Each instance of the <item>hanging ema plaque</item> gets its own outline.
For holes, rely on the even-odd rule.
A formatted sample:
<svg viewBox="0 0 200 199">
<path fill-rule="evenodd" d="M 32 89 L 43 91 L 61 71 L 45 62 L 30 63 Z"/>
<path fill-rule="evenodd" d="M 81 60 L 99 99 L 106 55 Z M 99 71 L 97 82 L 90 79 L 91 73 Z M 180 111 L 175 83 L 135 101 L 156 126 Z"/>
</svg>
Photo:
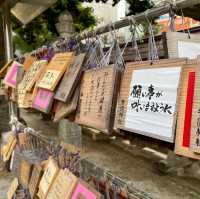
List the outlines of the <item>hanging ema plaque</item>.
<svg viewBox="0 0 200 199">
<path fill-rule="evenodd" d="M 97 69 L 92 69 L 85 72 L 84 73 L 81 84 L 81 88 L 79 101 L 77 109 L 76 120 L 77 123 L 89 126 L 100 130 L 106 133 L 111 133 L 114 116 L 115 103 L 117 99 L 116 94 L 118 89 L 116 84 L 119 80 L 119 73 L 113 65 Z"/>
<path fill-rule="evenodd" d="M 190 60 L 183 64 L 183 65 L 180 88 L 180 95 L 178 103 L 178 111 L 177 124 L 176 131 L 175 148 L 175 152 L 176 154 L 192 158 L 199 159 L 200 159 L 200 155 L 197 154 L 190 150 L 190 137 L 191 137 L 193 133 L 193 129 L 195 128 L 195 124 L 193 119 L 196 113 L 193 111 L 194 97 L 194 96 L 196 81 L 197 75 L 196 77 L 196 72 L 195 68 L 199 66 L 199 62 L 196 60 Z"/>
<path fill-rule="evenodd" d="M 100 193 L 95 190 L 86 183 L 81 180 L 80 179 L 75 189 L 71 198 L 72 199 L 100 199 L 101 195 Z"/>
<path fill-rule="evenodd" d="M 54 56 L 51 61 L 48 65 L 44 74 L 40 81 L 39 80 L 38 87 L 39 87 L 53 91 L 55 89 L 59 82 L 66 70 L 68 70 L 68 69 L 74 58 L 74 53 L 70 52 L 71 53 L 59 53 Z"/>
<path fill-rule="evenodd" d="M 57 163 L 50 157 L 48 160 L 47 165 L 41 180 L 39 185 L 39 189 L 38 194 L 37 194 L 40 199 L 45 199 L 55 179 L 59 171 L 59 169 Z"/>
<path fill-rule="evenodd" d="M 23 67 L 21 64 L 15 61 L 14 61 L 10 67 L 4 79 L 4 83 L 8 86 L 14 88 L 16 88 L 17 82 L 17 74 L 20 67 Z"/>
<path fill-rule="evenodd" d="M 57 199 L 59 198 L 70 199 L 73 191 L 77 183 L 77 177 L 72 174 L 69 170 L 60 170 L 50 190 L 49 191 L 46 199 Z"/>
<path fill-rule="evenodd" d="M 85 54 L 81 54 L 77 56 L 76 56 L 73 63 L 71 65 L 67 71 L 66 71 L 61 83 L 60 84 L 54 98 L 61 101 L 66 102 L 71 98 L 73 93 L 76 88 L 76 87 L 79 82 L 81 77 L 82 67 L 83 62 L 85 57 Z"/>
<path fill-rule="evenodd" d="M 32 165 L 27 161 L 23 159 L 21 159 L 20 162 L 20 169 L 19 178 L 20 184 L 24 187 L 22 188 L 26 188 L 27 190 L 28 186 L 30 177 L 32 169 Z"/>
<path fill-rule="evenodd" d="M 190 138 L 190 149 L 193 153 L 194 152 L 199 155 L 199 159 L 200 157 L 200 96 L 199 92 L 200 88 L 199 82 L 200 84 L 200 73 L 199 66 L 200 62 L 199 62 L 195 69 L 195 73 L 196 73 L 195 77 L 194 92 L 193 105 L 191 113 L 192 113 L 191 133 Z"/>
<path fill-rule="evenodd" d="M 50 110 L 52 106 L 54 93 L 51 91 L 45 89 L 39 88 L 38 88 L 36 92 L 35 99 L 34 97 L 33 104 L 33 108 L 34 108 L 41 111 L 45 113 L 48 113 Z"/>
<path fill-rule="evenodd" d="M 177 104 L 179 84 L 179 80 L 180 78 L 182 65 L 185 61 L 182 59 L 175 59 L 173 60 L 165 60 L 155 61 L 152 65 L 150 62 L 136 63 L 129 63 L 126 67 L 121 83 L 120 92 L 118 99 L 118 103 L 116 112 L 115 125 L 115 129 L 123 129 L 132 132 L 163 140 L 170 142 L 174 142 L 175 122 L 176 122 Z"/>
<path fill-rule="evenodd" d="M 28 189 L 29 187 L 29 191 L 31 198 L 32 199 L 34 199 L 36 195 L 36 194 L 38 191 L 39 182 L 40 182 L 42 175 L 42 167 L 39 165 L 34 165 L 32 173 L 29 184 Z"/>
</svg>

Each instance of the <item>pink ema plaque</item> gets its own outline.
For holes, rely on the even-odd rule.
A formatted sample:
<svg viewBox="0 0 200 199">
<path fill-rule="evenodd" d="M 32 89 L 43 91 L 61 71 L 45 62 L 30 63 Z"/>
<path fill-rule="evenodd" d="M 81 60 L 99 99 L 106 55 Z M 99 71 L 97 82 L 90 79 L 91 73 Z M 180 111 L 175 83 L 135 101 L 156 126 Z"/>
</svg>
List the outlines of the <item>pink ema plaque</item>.
<svg viewBox="0 0 200 199">
<path fill-rule="evenodd" d="M 33 103 L 33 107 L 35 108 L 46 112 L 51 104 L 53 99 L 54 93 L 48 90 L 40 88 L 39 87 L 35 98 Z"/>
<path fill-rule="evenodd" d="M 21 66 L 21 64 L 15 61 L 14 61 L 7 73 L 5 77 L 4 82 L 5 84 L 11 87 L 16 88 L 17 82 L 17 74 L 19 66 Z"/>
<path fill-rule="evenodd" d="M 81 183 L 79 182 L 75 189 L 71 198 L 72 199 L 77 199 L 81 198 L 90 199 L 97 199 L 97 195 L 90 190 Z"/>
</svg>

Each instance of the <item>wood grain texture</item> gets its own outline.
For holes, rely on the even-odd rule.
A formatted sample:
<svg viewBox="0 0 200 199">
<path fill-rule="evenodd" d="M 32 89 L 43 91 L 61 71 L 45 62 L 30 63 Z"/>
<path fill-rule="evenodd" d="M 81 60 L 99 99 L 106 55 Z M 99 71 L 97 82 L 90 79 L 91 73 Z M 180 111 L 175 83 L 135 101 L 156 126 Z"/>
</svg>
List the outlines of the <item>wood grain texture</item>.
<svg viewBox="0 0 200 199">
<path fill-rule="evenodd" d="M 192 117 L 191 133 L 190 136 L 190 150 L 193 152 L 198 153 L 198 154 L 200 158 L 200 93 L 199 95 L 200 87 L 200 62 L 199 62 L 196 67 L 195 70 L 195 75 L 196 73 L 195 79 L 195 83 L 194 98 L 193 102 Z"/>
<path fill-rule="evenodd" d="M 175 148 L 175 152 L 176 154 L 192 158 L 199 159 L 200 159 L 200 156 L 194 153 L 187 147 L 183 146 L 183 138 L 185 119 L 187 113 L 186 110 L 186 104 L 188 85 L 189 72 L 194 72 L 196 67 L 198 63 L 197 60 L 192 60 L 187 62 L 183 65 L 182 75 L 181 78 L 180 93 L 178 107 L 177 124 L 176 131 Z"/>
<path fill-rule="evenodd" d="M 29 184 L 28 189 L 29 187 L 29 191 L 31 198 L 32 199 L 34 199 L 36 195 L 36 194 L 38 191 L 39 182 L 40 182 L 42 175 L 42 167 L 39 165 L 34 165 L 32 173 Z"/>
<path fill-rule="evenodd" d="M 58 88 L 54 97 L 56 99 L 61 101 L 66 102 L 71 99 L 73 92 L 74 94 L 74 90 L 80 81 L 82 70 L 82 65 L 84 61 L 85 57 L 85 54 L 83 53 L 75 57 L 74 61 L 69 68 L 65 73 L 63 78 Z"/>
<path fill-rule="evenodd" d="M 54 122 L 58 122 L 60 120 L 66 117 L 72 113 L 76 110 L 79 98 L 80 91 L 80 87 L 81 86 L 77 87 L 74 93 L 74 94 L 70 100 L 67 100 L 69 101 L 65 103 L 61 102 L 58 102 L 58 106 L 57 106 L 54 119 Z"/>
<path fill-rule="evenodd" d="M 115 123 L 114 127 L 116 130 L 119 129 L 128 130 L 126 131 L 134 132 L 134 130 L 132 129 L 127 129 L 125 126 L 125 121 L 128 103 L 128 99 L 130 90 L 130 86 L 132 78 L 132 74 L 134 74 L 134 71 L 137 70 L 142 69 L 159 68 L 178 67 L 182 66 L 186 61 L 185 59 L 173 59 L 167 60 L 169 59 L 163 59 L 165 60 L 161 60 L 153 62 L 153 64 L 148 61 L 147 61 L 140 63 L 129 63 L 127 64 L 123 75 L 122 76 L 121 84 L 117 104 Z M 163 137 L 156 136 L 147 134 L 143 132 L 136 132 L 138 133 L 159 139 L 165 140 L 165 138 Z M 175 132 L 175 127 L 177 108 L 176 108 L 174 116 L 173 128 Z M 180 100 L 178 96 L 177 101 Z"/>
<path fill-rule="evenodd" d="M 36 57 L 30 56 L 32 55 L 28 55 L 24 57 L 26 58 L 25 59 L 23 64 L 25 72 L 26 71 L 28 71 L 32 64 L 37 60 Z"/>
<path fill-rule="evenodd" d="M 70 199 L 73 192 L 78 181 L 77 177 L 72 174 L 69 170 L 60 170 L 56 178 L 53 183 L 51 188 L 48 193 L 46 199 L 56 199 L 61 198 L 66 199 Z"/>
<path fill-rule="evenodd" d="M 69 67 L 72 62 L 73 62 L 74 58 L 74 53 L 72 52 L 68 53 L 57 53 L 52 59 L 48 65 L 44 74 L 39 82 L 38 87 L 39 87 L 53 91 L 54 91 L 56 87 L 61 79 L 66 70 L 68 70 Z"/>
<path fill-rule="evenodd" d="M 76 116 L 76 122 L 80 124 L 92 127 L 100 130 L 106 133 L 110 133 L 112 129 L 112 120 L 114 120 L 114 107 L 115 109 L 114 103 L 118 98 L 114 97 L 117 90 L 116 85 L 118 81 L 119 75 L 119 71 L 116 70 L 113 65 L 109 66 L 105 67 L 94 70 L 89 70 L 84 73 L 81 84 L 81 88 L 79 101 Z"/>
<path fill-rule="evenodd" d="M 37 196 L 41 199 L 46 199 L 46 197 L 56 177 L 59 171 L 59 169 L 57 163 L 50 157 L 48 160 L 44 173 L 39 184 L 39 188 Z"/>
<path fill-rule="evenodd" d="M 29 184 L 30 176 L 32 171 L 32 167 L 31 163 L 30 163 L 27 161 L 23 159 L 21 159 L 20 162 L 20 168 L 19 181 L 22 186 L 27 189 Z"/>
</svg>

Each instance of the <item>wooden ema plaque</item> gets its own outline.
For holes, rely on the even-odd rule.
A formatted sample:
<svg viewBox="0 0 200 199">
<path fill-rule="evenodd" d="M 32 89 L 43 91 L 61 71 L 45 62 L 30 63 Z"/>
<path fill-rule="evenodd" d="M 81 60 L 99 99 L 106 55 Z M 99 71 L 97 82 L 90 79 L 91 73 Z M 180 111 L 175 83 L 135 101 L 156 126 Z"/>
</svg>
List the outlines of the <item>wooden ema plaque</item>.
<svg viewBox="0 0 200 199">
<path fill-rule="evenodd" d="M 15 61 L 14 61 L 10 67 L 4 79 L 4 84 L 5 84 L 10 87 L 15 88 L 16 88 L 17 84 L 17 77 L 18 71 L 22 66 L 21 64 Z"/>
<path fill-rule="evenodd" d="M 72 96 L 77 85 L 80 80 L 82 71 L 82 66 L 85 56 L 85 54 L 83 53 L 75 57 L 74 61 L 69 68 L 65 73 L 63 78 L 59 86 L 54 98 L 61 101 L 66 102 L 72 98 Z"/>
<path fill-rule="evenodd" d="M 119 72 L 115 69 L 113 65 L 101 68 L 89 70 L 85 72 L 82 79 L 81 86 L 79 101 L 77 109 L 76 118 L 76 122 L 80 124 L 86 125 L 100 130 L 106 133 L 110 133 L 112 129 L 112 125 L 114 116 L 114 112 L 116 96 L 116 84 L 119 77 Z"/>
<path fill-rule="evenodd" d="M 31 198 L 31 199 L 35 199 L 36 193 L 37 195 L 39 185 L 42 175 L 42 167 L 39 165 L 34 165 L 32 173 L 29 184 L 28 189 L 29 187 L 29 191 Z"/>
<path fill-rule="evenodd" d="M 200 61 L 199 61 L 195 69 L 195 77 L 194 94 L 193 102 L 192 113 L 192 119 L 190 141 L 190 149 L 193 153 L 194 152 L 199 155 L 199 159 L 200 157 L 200 96 L 199 94 L 200 88 L 199 84 L 200 80 L 200 68 L 199 70 L 200 65 Z"/>
<path fill-rule="evenodd" d="M 38 194 L 37 194 L 40 199 L 46 199 L 46 197 L 56 177 L 59 171 L 59 169 L 57 163 L 50 157 L 48 160 L 47 165 L 45 169 L 44 173 L 41 180 L 39 184 L 39 189 Z"/>
<path fill-rule="evenodd" d="M 58 102 L 58 105 L 56 109 L 54 120 L 54 122 L 57 122 L 62 119 L 66 117 L 72 113 L 75 112 L 75 111 L 77 107 L 79 96 L 80 91 L 80 87 L 79 87 L 77 88 L 76 89 L 74 95 L 71 100 L 68 100 L 70 101 L 65 103 L 61 102 Z"/>
<path fill-rule="evenodd" d="M 17 142 L 17 141 L 14 135 L 9 135 L 7 142 L 4 146 L 3 144 L 2 151 L 3 161 L 5 162 L 9 160 L 12 153 L 14 149 Z"/>
<path fill-rule="evenodd" d="M 50 112 L 52 106 L 54 93 L 53 92 L 42 88 L 38 88 L 36 91 L 35 98 L 34 98 L 32 107 L 45 113 L 49 113 L 49 110 Z"/>
<path fill-rule="evenodd" d="M 167 32 L 166 35 L 166 39 L 168 54 L 169 58 L 188 58 L 193 59 L 197 58 L 197 55 L 199 55 L 200 43 L 200 35 L 196 34 L 190 34 L 190 38 L 189 39 L 188 33 L 174 32 Z"/>
<path fill-rule="evenodd" d="M 74 58 L 74 53 L 70 52 L 71 53 L 59 53 L 54 56 L 51 61 L 48 65 L 46 70 L 38 85 L 38 87 L 39 87 L 53 91 L 54 91 L 60 80 L 65 72 L 68 68 L 72 62 Z"/>
<path fill-rule="evenodd" d="M 18 103 L 20 108 L 27 108 L 32 107 L 32 95 L 33 93 L 31 92 L 34 85 L 38 79 L 42 70 L 44 69 L 47 64 L 47 61 L 41 60 L 43 61 L 35 61 L 29 69 L 25 74 L 21 82 L 19 83 L 18 88 Z"/>
<path fill-rule="evenodd" d="M 50 189 L 46 198 L 49 199 L 59 199 L 57 198 L 69 199 L 71 198 L 73 191 L 77 183 L 77 177 L 73 175 L 70 171 L 66 170 L 60 170 L 57 176 L 52 185 L 51 189 Z"/>
<path fill-rule="evenodd" d="M 36 57 L 34 57 L 30 55 L 29 55 L 27 56 L 26 56 L 23 64 L 24 66 L 24 70 L 26 71 L 30 70 L 29 69 L 36 60 L 37 60 Z"/>
<path fill-rule="evenodd" d="M 177 123 L 176 131 L 175 148 L 175 152 L 176 154 L 192 158 L 199 159 L 200 159 L 200 155 L 198 155 L 194 153 L 189 149 L 190 145 L 191 124 L 192 112 L 193 101 L 195 84 L 196 75 L 195 68 L 199 65 L 197 61 L 198 60 L 192 60 L 187 62 L 183 65 L 180 88 L 180 94 L 178 106 Z"/>
<path fill-rule="evenodd" d="M 17 189 L 19 184 L 18 185 L 18 180 L 16 177 L 12 182 L 7 193 L 7 199 L 12 199 Z"/>
<path fill-rule="evenodd" d="M 31 66 L 27 72 L 24 77 L 25 85 L 25 90 L 30 92 L 31 91 L 39 76 L 41 72 L 45 67 L 46 69 L 47 62 L 46 60 L 42 60 L 40 61 L 35 61 Z"/>
<path fill-rule="evenodd" d="M 84 182 L 81 180 L 80 179 L 75 189 L 71 198 L 72 199 L 99 199 L 101 198 L 101 194 L 94 189 L 88 184 Z"/>
<path fill-rule="evenodd" d="M 181 66 L 185 63 L 185 59 L 172 59 L 170 60 L 164 60 L 156 61 L 152 64 L 148 61 L 140 63 L 130 63 L 126 65 L 126 68 L 122 77 L 120 91 L 118 98 L 116 113 L 115 124 L 115 129 L 121 129 L 136 133 L 141 134 L 158 139 L 164 140 L 170 142 L 174 142 L 174 136 L 176 117 L 177 110 L 176 103 L 178 100 L 178 93 L 179 81 L 181 73 Z M 167 85 L 166 81 L 168 82 L 173 85 Z"/>
<path fill-rule="evenodd" d="M 30 177 L 32 169 L 32 165 L 27 161 L 23 159 L 21 159 L 20 162 L 20 170 L 19 177 L 19 181 L 22 186 L 27 189 L 28 187 Z"/>
</svg>

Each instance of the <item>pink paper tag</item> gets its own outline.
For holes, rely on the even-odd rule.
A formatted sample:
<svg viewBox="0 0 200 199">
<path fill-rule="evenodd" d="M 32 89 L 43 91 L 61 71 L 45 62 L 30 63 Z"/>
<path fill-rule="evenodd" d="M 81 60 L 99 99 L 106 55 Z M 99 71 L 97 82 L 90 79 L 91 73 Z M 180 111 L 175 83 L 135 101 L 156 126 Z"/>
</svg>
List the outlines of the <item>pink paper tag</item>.
<svg viewBox="0 0 200 199">
<path fill-rule="evenodd" d="M 39 87 L 35 98 L 33 103 L 33 107 L 40 110 L 45 110 L 43 111 L 47 110 L 52 101 L 54 93 L 48 90 L 40 88 Z"/>
<path fill-rule="evenodd" d="M 80 181 L 76 187 L 75 191 L 74 191 L 71 199 L 77 199 L 81 198 L 92 199 L 96 199 L 97 197 L 95 194 L 82 184 L 81 185 Z M 82 196 L 84 197 L 79 197 Z"/>
<path fill-rule="evenodd" d="M 17 82 L 17 75 L 18 69 L 21 64 L 18 64 L 20 63 L 14 61 L 7 73 L 5 78 L 4 81 L 5 84 L 11 87 L 16 88 Z"/>
</svg>

